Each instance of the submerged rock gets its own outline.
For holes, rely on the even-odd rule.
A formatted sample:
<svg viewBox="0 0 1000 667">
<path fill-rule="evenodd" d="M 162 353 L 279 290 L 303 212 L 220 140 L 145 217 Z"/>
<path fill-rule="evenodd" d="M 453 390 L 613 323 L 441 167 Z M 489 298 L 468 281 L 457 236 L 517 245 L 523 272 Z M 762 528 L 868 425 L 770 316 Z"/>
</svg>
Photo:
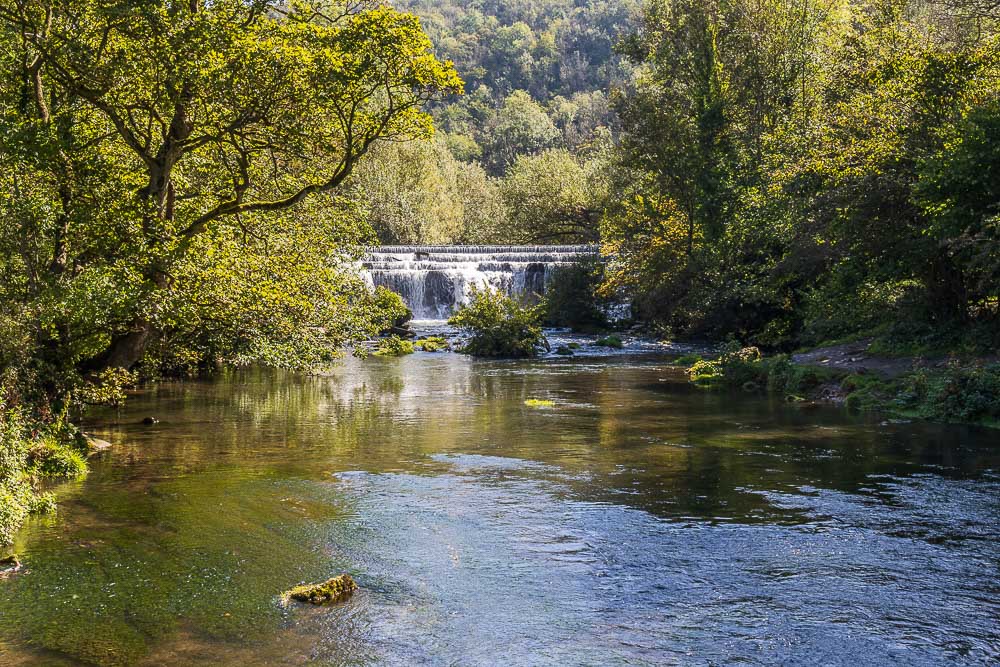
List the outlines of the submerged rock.
<svg viewBox="0 0 1000 667">
<path fill-rule="evenodd" d="M 21 564 L 16 555 L 11 555 L 11 556 L 0 559 L 0 579 L 5 579 L 12 575 L 21 569 Z"/>
<path fill-rule="evenodd" d="M 158 419 L 154 417 L 145 417 L 142 421 L 143 425 L 151 426 L 159 423 Z"/>
<path fill-rule="evenodd" d="M 344 574 L 318 584 L 310 584 L 298 586 L 286 592 L 283 596 L 284 601 L 293 600 L 307 602 L 318 605 L 343 601 L 352 595 L 359 588 L 349 574 Z"/>
<path fill-rule="evenodd" d="M 112 448 L 112 443 L 88 434 L 83 434 L 88 453 L 94 453 L 103 451 Z"/>
</svg>

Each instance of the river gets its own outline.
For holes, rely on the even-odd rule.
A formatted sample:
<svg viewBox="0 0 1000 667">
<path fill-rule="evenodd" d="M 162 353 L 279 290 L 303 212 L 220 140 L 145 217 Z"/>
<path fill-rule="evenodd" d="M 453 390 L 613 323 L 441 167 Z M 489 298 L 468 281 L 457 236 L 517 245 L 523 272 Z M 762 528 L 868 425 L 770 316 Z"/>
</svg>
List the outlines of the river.
<svg viewBox="0 0 1000 667">
<path fill-rule="evenodd" d="M 30 522 L 14 545 L 26 569 L 0 585 L 0 665 L 109 665 L 996 665 L 1000 659 L 1000 433 L 982 429 L 899 423 L 744 395 L 698 391 L 661 354 L 512 362 L 476 361 L 456 354 L 419 354 L 401 359 L 350 359 L 326 376 L 313 377 L 259 370 L 225 374 L 210 382 L 162 383 L 134 397 L 115 425 L 107 414 L 88 425 L 116 446 L 93 461 L 88 478 L 58 486 L 59 512 Z M 300 582 L 319 580 L 349 571 L 362 587 L 346 604 L 320 608 L 279 605 L 280 592 Z M 552 407 L 528 407 L 529 398 L 553 402 Z"/>
</svg>

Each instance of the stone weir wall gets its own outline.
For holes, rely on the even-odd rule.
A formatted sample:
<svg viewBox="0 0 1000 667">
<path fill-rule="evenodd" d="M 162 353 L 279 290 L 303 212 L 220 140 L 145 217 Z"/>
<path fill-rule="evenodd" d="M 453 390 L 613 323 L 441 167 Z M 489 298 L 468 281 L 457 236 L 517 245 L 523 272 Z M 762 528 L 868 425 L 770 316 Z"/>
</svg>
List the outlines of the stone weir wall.
<svg viewBox="0 0 1000 667">
<path fill-rule="evenodd" d="M 599 256 L 599 247 L 583 245 L 558 246 L 384 246 L 371 249 L 364 260 L 365 273 L 373 286 L 383 286 L 401 295 L 418 320 L 446 320 L 460 304 L 467 302 L 472 286 L 489 286 L 519 298 L 531 298 L 535 295 L 543 295 L 556 267 L 571 265 Z"/>
</svg>

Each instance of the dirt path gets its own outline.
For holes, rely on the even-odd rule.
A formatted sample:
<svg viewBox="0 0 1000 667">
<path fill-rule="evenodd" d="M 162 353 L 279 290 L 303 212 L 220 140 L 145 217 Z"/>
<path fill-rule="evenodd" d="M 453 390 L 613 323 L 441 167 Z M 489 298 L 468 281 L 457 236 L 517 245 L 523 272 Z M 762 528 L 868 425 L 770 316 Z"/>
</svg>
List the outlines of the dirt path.
<svg viewBox="0 0 1000 667">
<path fill-rule="evenodd" d="M 917 359 L 910 357 L 898 358 L 876 357 L 868 354 L 871 338 L 839 345 L 820 348 L 791 356 L 794 363 L 837 369 L 849 372 L 865 372 L 874 373 L 886 378 L 895 378 L 912 370 Z M 946 360 L 928 360 L 928 365 L 935 365 Z"/>
</svg>

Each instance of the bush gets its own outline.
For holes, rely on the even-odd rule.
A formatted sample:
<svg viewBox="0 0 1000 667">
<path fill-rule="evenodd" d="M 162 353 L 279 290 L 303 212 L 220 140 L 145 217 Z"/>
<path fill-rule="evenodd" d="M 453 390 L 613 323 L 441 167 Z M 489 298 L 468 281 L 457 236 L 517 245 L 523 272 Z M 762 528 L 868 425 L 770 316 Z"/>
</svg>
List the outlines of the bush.
<svg viewBox="0 0 1000 667">
<path fill-rule="evenodd" d="M 972 422 L 1000 420 L 1000 364 L 966 367 L 953 365 L 939 375 L 926 378 L 918 378 L 915 382 L 914 393 L 919 401 L 920 393 L 926 394 L 923 402 L 926 412 L 931 418 L 947 421 Z"/>
<path fill-rule="evenodd" d="M 469 342 L 461 351 L 478 357 L 511 358 L 536 357 L 541 349 L 548 349 L 548 343 L 540 328 L 541 306 L 527 307 L 519 305 L 509 297 L 489 288 L 481 289 L 473 288 L 471 302 L 461 307 L 448 322 L 471 335 Z"/>
<path fill-rule="evenodd" d="M 374 354 L 377 356 L 388 357 L 398 357 L 413 354 L 415 350 L 414 345 L 411 341 L 405 340 L 397 336 L 390 336 L 379 341 L 377 348 Z"/>
<path fill-rule="evenodd" d="M 381 332 L 388 332 L 391 328 L 403 326 L 412 319 L 412 314 L 400 295 L 383 286 L 378 286 L 375 290 L 372 302 L 373 307 L 378 315 L 378 320 Z"/>
<path fill-rule="evenodd" d="M 673 364 L 681 366 L 691 366 L 703 360 L 700 354 L 690 353 L 679 357 L 672 362 Z"/>
</svg>

